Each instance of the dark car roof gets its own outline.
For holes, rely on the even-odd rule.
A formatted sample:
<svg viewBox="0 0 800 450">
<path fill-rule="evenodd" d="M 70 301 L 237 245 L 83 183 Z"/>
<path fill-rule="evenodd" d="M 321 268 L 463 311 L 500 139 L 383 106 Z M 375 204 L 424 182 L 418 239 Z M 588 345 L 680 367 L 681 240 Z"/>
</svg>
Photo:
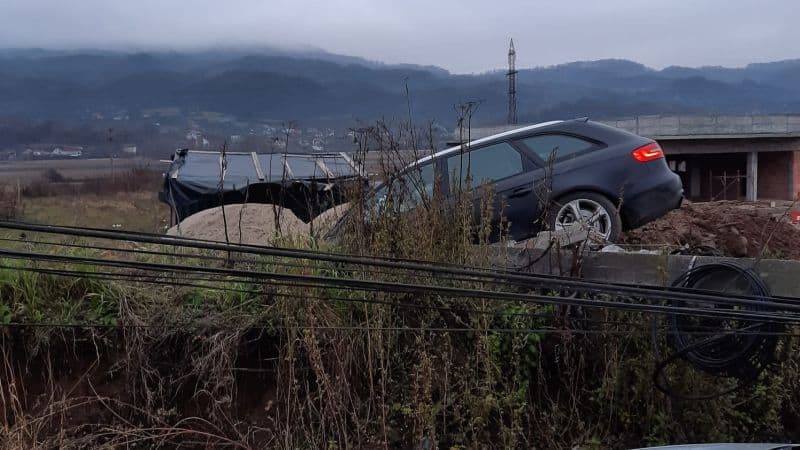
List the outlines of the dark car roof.
<svg viewBox="0 0 800 450">
<path fill-rule="evenodd" d="M 539 133 L 556 132 L 575 133 L 603 141 L 629 138 L 640 139 L 646 139 L 626 131 L 599 123 L 590 121 L 586 118 L 551 121 L 521 127 L 464 143 L 468 147 L 486 145 Z M 422 164 L 429 161 L 461 150 L 462 145 L 456 145 L 419 159 L 408 165 L 406 169 Z"/>
</svg>

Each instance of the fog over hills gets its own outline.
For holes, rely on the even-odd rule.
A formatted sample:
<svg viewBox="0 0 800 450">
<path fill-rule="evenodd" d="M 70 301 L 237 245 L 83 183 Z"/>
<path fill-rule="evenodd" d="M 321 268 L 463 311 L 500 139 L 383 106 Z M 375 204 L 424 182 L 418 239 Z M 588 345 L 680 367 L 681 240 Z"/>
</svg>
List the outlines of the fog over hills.
<svg viewBox="0 0 800 450">
<path fill-rule="evenodd" d="M 94 50 L 58 51 L 31 49 L 0 49 L 0 117 L 33 120 L 52 120 L 75 123 L 122 114 L 132 120 L 152 119 L 165 111 L 181 117 L 201 113 L 221 114 L 243 122 L 295 120 L 310 124 L 327 123 L 342 125 L 383 117 L 403 119 L 407 116 L 405 86 L 407 82 L 415 121 L 433 119 L 449 126 L 455 121 L 454 105 L 466 101 L 481 101 L 476 123 L 502 123 L 505 117 L 507 84 L 504 70 L 472 75 L 454 75 L 439 67 L 388 64 L 313 50 L 296 52 L 261 50 L 215 50 L 192 52 L 149 52 L 129 53 Z M 748 65 L 740 68 L 710 67 L 668 67 L 658 71 L 632 61 L 609 59 L 519 70 L 517 85 L 519 122 L 580 116 L 603 118 L 641 114 L 700 113 L 726 114 L 800 112 L 800 59 Z"/>
</svg>

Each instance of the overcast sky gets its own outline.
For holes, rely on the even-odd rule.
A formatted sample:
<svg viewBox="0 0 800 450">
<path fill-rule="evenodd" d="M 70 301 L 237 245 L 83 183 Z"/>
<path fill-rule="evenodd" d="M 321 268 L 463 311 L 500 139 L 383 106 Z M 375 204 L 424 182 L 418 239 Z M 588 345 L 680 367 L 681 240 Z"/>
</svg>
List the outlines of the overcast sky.
<svg viewBox="0 0 800 450">
<path fill-rule="evenodd" d="M 223 46 L 317 47 L 331 52 L 394 63 L 434 64 L 455 72 L 476 72 L 505 67 L 508 38 L 513 37 L 518 51 L 518 67 L 533 67 L 573 61 L 606 58 L 627 58 L 658 68 L 670 65 L 713 65 L 740 66 L 748 63 L 800 57 L 800 0 L 569 0 L 565 1 L 501 0 L 125 0 L 0 0 L 0 47 L 143 49 L 159 48 L 190 49 Z"/>
</svg>

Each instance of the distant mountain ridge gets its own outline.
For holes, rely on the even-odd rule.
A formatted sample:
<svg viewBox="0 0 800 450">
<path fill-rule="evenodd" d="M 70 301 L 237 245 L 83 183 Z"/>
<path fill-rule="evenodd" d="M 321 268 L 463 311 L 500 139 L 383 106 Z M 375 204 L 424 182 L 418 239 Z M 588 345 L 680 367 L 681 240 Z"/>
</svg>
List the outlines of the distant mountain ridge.
<svg viewBox="0 0 800 450">
<path fill-rule="evenodd" d="M 406 118 L 405 84 L 409 89 L 414 120 L 434 119 L 447 124 L 454 122 L 454 105 L 467 100 L 481 101 L 475 123 L 502 123 L 506 110 L 506 78 L 503 70 L 471 75 L 454 74 L 437 67 L 408 64 L 393 65 L 316 50 L 214 50 L 191 52 L 148 52 L 128 53 L 96 50 L 78 51 L 55 51 L 35 49 L 0 49 L 0 117 L 77 122 L 123 114 L 131 120 L 149 119 L 152 110 L 178 111 L 185 116 L 201 113 L 224 114 L 245 122 L 289 120 L 348 123 L 382 117 Z M 641 114 L 706 113 L 730 114 L 800 112 L 800 59 L 754 64 L 739 68 L 709 67 L 693 68 L 674 66 L 656 70 L 630 60 L 606 59 L 519 70 L 517 86 L 518 117 L 521 122 L 588 115 L 603 118 Z"/>
</svg>

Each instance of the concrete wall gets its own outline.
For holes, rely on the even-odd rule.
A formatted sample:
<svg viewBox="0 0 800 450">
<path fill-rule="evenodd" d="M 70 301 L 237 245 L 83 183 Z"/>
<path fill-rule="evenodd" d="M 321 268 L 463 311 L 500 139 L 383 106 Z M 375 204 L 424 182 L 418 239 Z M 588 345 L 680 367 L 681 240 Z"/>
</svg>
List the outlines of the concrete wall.
<svg viewBox="0 0 800 450">
<path fill-rule="evenodd" d="M 655 255 L 626 253 L 604 253 L 592 252 L 583 256 L 581 263 L 581 277 L 590 280 L 620 283 L 665 286 L 669 285 L 689 268 L 716 262 L 731 262 L 744 267 L 755 267 L 756 271 L 768 286 L 772 295 L 795 297 L 800 297 L 800 283 L 797 283 L 797 275 L 800 271 L 800 261 L 762 260 L 757 265 L 753 259 L 747 259 L 685 256 L 679 255 Z M 560 256 L 554 251 L 540 258 L 541 250 L 508 249 L 503 265 L 507 267 L 529 267 L 528 272 L 562 276 L 573 276 L 574 258 L 571 252 L 564 251 Z M 528 261 L 536 261 L 534 265 L 528 266 Z"/>
<path fill-rule="evenodd" d="M 769 137 L 769 135 L 792 136 L 800 137 L 800 114 L 785 114 L 781 115 L 755 115 L 735 116 L 731 115 L 681 116 L 665 116 L 657 115 L 597 121 L 644 136 L 653 138 L 666 137 L 719 136 L 734 136 L 745 137 L 749 135 Z M 473 128 L 470 133 L 472 139 L 476 139 L 521 127 L 526 125 L 502 125 Z M 454 130 L 454 140 L 458 138 L 458 130 Z"/>
<path fill-rule="evenodd" d="M 793 169 L 791 175 L 791 182 L 790 184 L 792 188 L 791 195 L 791 200 L 800 199 L 800 151 L 793 152 Z"/>
<path fill-rule="evenodd" d="M 708 154 L 731 153 L 747 153 L 755 151 L 760 153 L 769 152 L 791 152 L 800 151 L 800 137 L 776 138 L 763 138 L 718 139 L 680 139 L 658 138 L 658 142 L 667 155 L 676 154 Z"/>
<path fill-rule="evenodd" d="M 765 134 L 795 134 L 800 135 L 800 114 L 796 115 L 783 115 L 711 116 L 640 116 L 626 119 L 610 120 L 601 122 L 641 135 L 651 137 L 706 135 L 734 135 Z"/>
</svg>

